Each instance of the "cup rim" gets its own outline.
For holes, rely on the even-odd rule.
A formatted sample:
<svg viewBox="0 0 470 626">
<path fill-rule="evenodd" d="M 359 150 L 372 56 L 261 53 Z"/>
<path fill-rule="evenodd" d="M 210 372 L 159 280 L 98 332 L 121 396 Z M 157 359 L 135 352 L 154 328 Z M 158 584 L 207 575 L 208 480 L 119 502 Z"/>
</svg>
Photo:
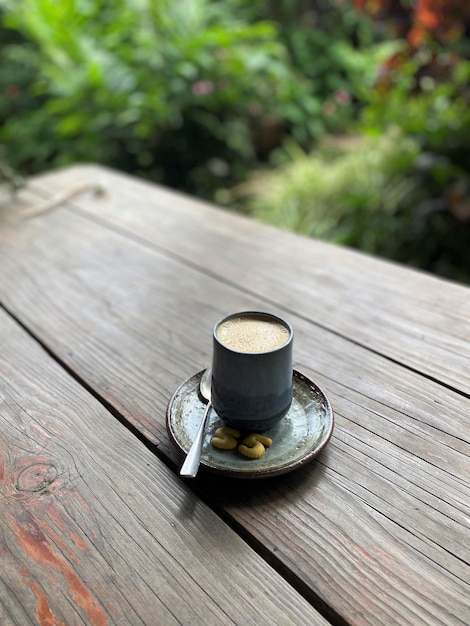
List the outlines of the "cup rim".
<svg viewBox="0 0 470 626">
<path fill-rule="evenodd" d="M 286 348 L 288 346 L 293 342 L 294 332 L 292 325 L 288 321 L 273 313 L 267 311 L 253 310 L 242 310 L 244 311 L 235 312 L 223 317 L 216 322 L 213 328 L 213 338 L 217 343 L 220 346 L 226 350 L 235 354 L 246 355 L 256 355 L 271 354 Z M 287 341 L 281 345 L 273 349 L 259 352 L 250 352 L 235 350 L 223 344 L 217 336 L 217 328 L 223 323 L 231 319 L 238 317 L 250 317 L 248 316 L 269 318 L 278 322 L 284 326 L 289 332 L 289 337 Z"/>
</svg>

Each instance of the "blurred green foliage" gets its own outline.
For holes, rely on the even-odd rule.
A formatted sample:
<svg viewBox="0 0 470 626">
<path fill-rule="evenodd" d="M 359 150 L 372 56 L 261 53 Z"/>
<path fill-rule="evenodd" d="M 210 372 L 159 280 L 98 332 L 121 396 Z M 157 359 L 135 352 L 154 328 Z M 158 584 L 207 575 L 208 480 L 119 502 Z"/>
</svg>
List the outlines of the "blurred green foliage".
<svg viewBox="0 0 470 626">
<path fill-rule="evenodd" d="M 468 148 L 470 137 L 470 46 L 465 34 L 457 38 L 446 36 L 442 41 L 424 32 L 417 48 L 403 37 L 393 40 L 391 54 L 386 61 L 375 65 L 375 80 L 359 80 L 354 91 L 357 101 L 357 117 L 347 125 L 349 140 L 336 139 L 334 151 L 318 144 L 307 153 L 289 144 L 272 159 L 278 168 L 257 175 L 252 183 L 236 189 L 234 196 L 248 212 L 277 225 L 352 246 L 458 280 L 470 283 L 470 152 Z M 465 25 L 456 13 L 459 31 L 465 32 Z"/>
<path fill-rule="evenodd" d="M 468 39 L 453 41 L 420 40 L 419 49 L 410 51 L 409 41 L 379 28 L 349 0 L 0 0 L 0 178 L 15 189 L 21 176 L 78 161 L 100 162 L 260 216 L 277 224 L 381 254 L 461 280 L 470 280 L 466 246 L 470 221 L 468 141 L 470 130 Z M 352 135 L 353 151 L 337 142 L 334 149 L 325 147 L 324 137 Z M 243 186 L 262 167 L 269 171 Z M 403 11 L 411 11 L 411 3 L 403 2 Z"/>
<path fill-rule="evenodd" d="M 250 209 L 265 222 L 275 220 L 279 226 L 308 235 L 312 235 L 359 247 L 368 251 L 375 251 L 380 243 L 382 232 L 368 226 L 380 212 L 389 218 L 394 216 L 411 194 L 416 200 L 419 186 L 409 173 L 419 154 L 419 149 L 416 143 L 396 129 L 373 139 L 364 139 L 358 136 L 341 141 L 328 142 L 312 154 L 305 153 L 295 144 L 286 144 L 284 148 L 288 158 L 279 168 L 264 173 L 236 189 L 237 196 L 253 197 L 249 202 Z"/>
<path fill-rule="evenodd" d="M 381 47 L 370 41 L 367 51 L 359 52 L 337 26 L 331 33 L 301 21 L 296 30 L 292 21 L 282 27 L 260 1 L 251 6 L 243 0 L 219 2 L 199 0 L 0 0 L 2 12 L 0 86 L 7 96 L 0 110 L 0 142 L 9 147 L 10 164 L 27 173 L 80 160 L 103 162 L 209 198 L 222 181 L 238 181 L 288 133 L 304 143 L 349 120 L 353 114 L 348 85 L 358 82 L 359 73 L 370 81 L 378 58 L 386 57 L 388 44 Z M 367 20 L 353 12 L 356 24 Z M 328 21 L 334 25 L 335 11 Z"/>
<path fill-rule="evenodd" d="M 422 152 L 440 159 L 441 169 L 455 169 L 454 174 L 470 172 L 470 152 L 467 147 L 470 135 L 470 60 L 462 59 L 456 64 L 450 66 L 447 53 L 443 53 L 436 61 L 439 67 L 446 70 L 446 80 L 439 80 L 424 71 L 430 56 L 424 49 L 420 54 L 403 62 L 392 74 L 393 88 L 388 87 L 384 94 L 380 89 L 370 90 L 368 97 L 360 117 L 360 126 L 363 132 L 378 135 L 388 126 L 397 125 L 407 134 L 413 137 L 420 147 Z"/>
<path fill-rule="evenodd" d="M 151 176 L 168 183 L 177 182 L 189 189 L 196 184 L 191 180 L 203 160 L 225 149 L 229 157 L 250 159 L 253 155 L 248 108 L 251 103 L 276 102 L 279 108 L 292 91 L 299 91 L 292 71 L 287 66 L 283 47 L 276 41 L 276 27 L 266 22 L 247 24 L 234 19 L 216 3 L 205 0 L 158 1 L 132 0 L 99 1 L 71 0 L 2 0 L 4 33 L 15 32 L 23 35 L 2 48 L 2 83 L 10 86 L 10 110 L 3 111 L 4 125 L 0 140 L 13 148 L 10 156 L 12 165 L 34 171 L 49 166 L 90 159 Z"/>
<path fill-rule="evenodd" d="M 443 181 L 454 180 L 455 169 L 448 165 L 437 164 L 424 158 L 418 142 L 396 126 L 375 137 L 360 135 L 327 141 L 312 154 L 305 153 L 296 145 L 285 144 L 286 159 L 276 168 L 259 174 L 248 183 L 237 186 L 234 197 L 249 214 L 280 227 L 357 248 L 361 250 L 443 275 L 455 280 L 468 281 L 470 276 L 470 261 L 468 253 L 469 231 L 459 217 L 448 210 L 447 200 L 434 193 L 436 187 L 440 189 Z M 431 177 L 441 178 L 434 188 L 428 183 Z"/>
</svg>

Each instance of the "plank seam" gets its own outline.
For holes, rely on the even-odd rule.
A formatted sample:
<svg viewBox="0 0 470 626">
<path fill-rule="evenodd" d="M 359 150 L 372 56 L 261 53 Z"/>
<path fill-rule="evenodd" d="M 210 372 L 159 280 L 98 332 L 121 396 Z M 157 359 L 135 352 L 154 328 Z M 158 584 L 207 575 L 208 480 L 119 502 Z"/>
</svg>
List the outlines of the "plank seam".
<svg viewBox="0 0 470 626">
<path fill-rule="evenodd" d="M 273 554 L 246 529 L 204 494 L 204 488 L 198 489 L 198 482 L 184 480 L 185 484 L 196 493 L 201 500 L 213 510 L 215 514 L 253 550 L 327 621 L 333 626 L 349 626 L 345 620 L 323 601 L 321 597 L 316 595 L 308 586 Z M 0 301 L 0 308 L 16 322 L 46 353 L 52 359 L 86 391 L 92 396 L 124 427 L 132 434 L 170 470 L 175 474 L 178 470 L 177 465 L 161 453 L 157 445 L 152 443 L 109 402 L 95 390 L 59 357 Z"/>
</svg>

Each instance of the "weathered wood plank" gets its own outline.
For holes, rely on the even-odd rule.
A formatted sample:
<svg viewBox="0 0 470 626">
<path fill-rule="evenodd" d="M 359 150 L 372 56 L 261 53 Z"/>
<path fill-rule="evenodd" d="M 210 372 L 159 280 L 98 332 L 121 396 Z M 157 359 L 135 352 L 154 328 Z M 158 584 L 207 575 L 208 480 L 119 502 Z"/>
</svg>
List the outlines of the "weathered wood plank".
<svg viewBox="0 0 470 626">
<path fill-rule="evenodd" d="M 0 621 L 3 626 L 14 624 L 91 624 L 95 626 L 109 624 L 247 624 L 247 614 L 255 624 L 327 624 L 318 613 L 183 484 L 144 446 L 58 366 L 19 326 L 0 310 L 0 432 Z"/>
<path fill-rule="evenodd" d="M 468 529 L 468 400 L 295 315 L 297 362 L 330 393 L 337 416 L 336 435 L 320 462 L 265 488 L 246 484 L 220 493 L 220 484 L 212 479 L 203 480 L 204 491 L 223 504 L 236 520 L 313 591 L 353 623 L 408 623 L 401 602 L 413 605 L 413 621 L 433 623 L 466 622 L 469 569 L 468 546 L 463 539 Z M 93 223 L 86 217 L 61 212 L 27 223 L 3 228 L 1 292 L 7 304 L 62 360 L 155 442 L 168 457 L 177 458 L 164 432 L 163 415 L 169 395 L 182 378 L 207 364 L 210 357 L 210 332 L 213 322 L 227 311 L 270 305 L 265 299 L 242 292 L 157 249 Z M 421 580 L 418 604 L 411 599 L 413 577 Z M 288 533 L 288 516 L 292 516 L 296 532 Z M 368 575 L 359 574 L 367 564 Z"/>
<path fill-rule="evenodd" d="M 37 178 L 33 187 L 49 194 L 87 180 L 100 183 L 106 191 L 106 198 L 80 197 L 75 202 L 80 209 L 130 232 L 226 281 L 241 285 L 250 293 L 260 295 L 287 311 L 291 311 L 440 381 L 470 394 L 470 360 L 469 341 L 470 297 L 468 288 L 346 249 L 279 231 L 164 189 L 96 166 L 80 166 Z"/>
</svg>

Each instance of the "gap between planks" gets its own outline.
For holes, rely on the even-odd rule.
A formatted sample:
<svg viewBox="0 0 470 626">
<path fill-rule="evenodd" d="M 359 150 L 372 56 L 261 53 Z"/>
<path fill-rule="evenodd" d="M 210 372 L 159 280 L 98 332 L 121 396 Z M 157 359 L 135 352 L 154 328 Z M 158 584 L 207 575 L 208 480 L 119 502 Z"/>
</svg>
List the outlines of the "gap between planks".
<svg viewBox="0 0 470 626">
<path fill-rule="evenodd" d="M 316 594 L 295 574 L 265 546 L 237 521 L 211 498 L 206 493 L 199 480 L 182 480 L 217 516 L 269 565 L 298 593 L 333 626 L 348 626 L 348 622 L 343 619 L 333 608 L 328 605 Z M 76 382 L 88 393 L 96 399 L 114 418 L 134 436 L 171 471 L 178 476 L 178 466 L 167 456 L 160 452 L 158 444 L 153 443 L 131 423 L 109 402 L 93 389 L 90 385 L 59 357 L 0 301 L 0 308 L 33 340 Z"/>
</svg>

